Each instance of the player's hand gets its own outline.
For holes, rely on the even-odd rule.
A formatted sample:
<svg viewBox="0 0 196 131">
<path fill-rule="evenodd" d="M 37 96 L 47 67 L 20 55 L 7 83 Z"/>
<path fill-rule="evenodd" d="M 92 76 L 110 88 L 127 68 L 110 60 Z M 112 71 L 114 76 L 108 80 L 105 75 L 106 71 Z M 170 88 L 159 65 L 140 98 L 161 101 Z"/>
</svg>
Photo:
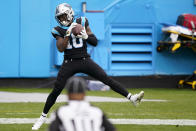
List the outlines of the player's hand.
<svg viewBox="0 0 196 131">
<path fill-rule="evenodd" d="M 69 27 L 66 32 L 66 36 L 70 36 L 71 34 L 72 29 L 78 24 L 73 22 Z"/>
<path fill-rule="evenodd" d="M 80 33 L 80 35 L 77 35 L 77 38 L 81 38 L 86 40 L 88 38 L 88 34 L 86 32 L 85 27 Z"/>
</svg>

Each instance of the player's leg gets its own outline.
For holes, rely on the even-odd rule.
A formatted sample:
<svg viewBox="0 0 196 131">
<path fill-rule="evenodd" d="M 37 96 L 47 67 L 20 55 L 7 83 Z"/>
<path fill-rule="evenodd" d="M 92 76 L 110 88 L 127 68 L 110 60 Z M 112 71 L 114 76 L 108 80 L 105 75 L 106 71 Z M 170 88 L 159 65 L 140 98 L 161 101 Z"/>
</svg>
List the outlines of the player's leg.
<svg viewBox="0 0 196 131">
<path fill-rule="evenodd" d="M 74 75 L 75 72 L 73 67 L 71 63 L 69 61 L 68 63 L 64 63 L 61 67 L 61 68 L 58 73 L 56 81 L 54 87 L 52 91 L 47 98 L 42 114 L 40 117 L 33 126 L 32 129 L 33 130 L 38 130 L 45 121 L 47 116 L 47 114 L 52 106 L 53 106 L 57 98 L 60 94 L 62 90 L 63 90 L 66 82 L 68 78 L 69 78 L 73 75 Z"/>
<path fill-rule="evenodd" d="M 105 84 L 111 87 L 111 89 L 120 94 L 126 97 L 135 105 L 139 102 L 140 102 L 144 95 L 144 92 L 142 91 L 138 94 L 133 95 L 127 91 L 127 90 L 124 86 L 107 75 L 103 69 L 89 58 L 90 59 L 86 59 L 86 70 L 84 72 L 89 75 L 93 77 L 98 80 L 102 81 Z"/>
</svg>

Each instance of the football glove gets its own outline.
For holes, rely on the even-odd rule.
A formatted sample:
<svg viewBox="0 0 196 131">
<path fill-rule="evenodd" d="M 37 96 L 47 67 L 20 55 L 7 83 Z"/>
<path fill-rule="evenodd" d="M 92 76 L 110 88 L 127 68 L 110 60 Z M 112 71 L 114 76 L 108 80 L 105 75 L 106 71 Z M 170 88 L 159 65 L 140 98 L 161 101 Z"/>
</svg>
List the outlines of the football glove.
<svg viewBox="0 0 196 131">
<path fill-rule="evenodd" d="M 66 35 L 64 36 L 70 36 L 71 34 L 72 29 L 75 27 L 76 27 L 77 23 L 72 23 L 69 27 L 66 32 Z"/>
<path fill-rule="evenodd" d="M 81 38 L 86 40 L 87 38 L 88 40 L 88 34 L 86 32 L 85 27 L 80 33 L 80 35 L 77 35 L 77 38 Z"/>
</svg>

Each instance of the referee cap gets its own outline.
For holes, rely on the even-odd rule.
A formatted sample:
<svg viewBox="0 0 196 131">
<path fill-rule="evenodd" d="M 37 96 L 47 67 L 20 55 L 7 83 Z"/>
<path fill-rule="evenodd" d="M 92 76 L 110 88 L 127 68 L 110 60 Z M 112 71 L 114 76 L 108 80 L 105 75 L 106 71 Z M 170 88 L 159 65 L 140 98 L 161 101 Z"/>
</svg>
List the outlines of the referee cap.
<svg viewBox="0 0 196 131">
<path fill-rule="evenodd" d="M 72 77 L 69 79 L 68 80 L 65 87 L 67 89 L 68 93 L 68 94 L 75 93 L 85 93 L 86 87 L 87 89 L 87 84 L 85 80 L 83 78 L 77 77 Z"/>
</svg>

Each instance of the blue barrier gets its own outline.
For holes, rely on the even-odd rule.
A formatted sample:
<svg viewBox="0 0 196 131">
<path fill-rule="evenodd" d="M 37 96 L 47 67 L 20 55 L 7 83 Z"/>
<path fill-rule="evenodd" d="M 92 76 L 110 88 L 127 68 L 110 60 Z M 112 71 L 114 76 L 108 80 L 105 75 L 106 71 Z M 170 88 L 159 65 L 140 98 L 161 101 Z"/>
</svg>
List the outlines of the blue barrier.
<svg viewBox="0 0 196 131">
<path fill-rule="evenodd" d="M 99 41 L 98 47 L 93 48 L 90 46 L 88 50 L 95 62 L 96 62 L 110 75 L 120 76 L 124 75 L 128 76 L 133 75 L 159 75 L 164 74 L 168 75 L 191 74 L 195 68 L 196 62 L 195 60 L 196 54 L 190 50 L 186 49 L 180 50 L 174 54 L 169 53 L 169 52 L 157 53 L 156 50 L 157 41 L 161 39 L 162 35 L 160 23 L 170 23 L 175 24 L 178 15 L 185 13 L 190 13 L 194 14 L 196 11 L 196 7 L 192 1 L 182 0 L 150 0 L 146 1 L 142 0 L 109 0 L 105 2 L 101 2 L 98 0 L 80 0 L 78 1 L 70 0 L 69 3 L 73 8 L 77 16 L 85 15 L 89 20 L 91 29 L 96 35 Z M 62 63 L 63 55 L 58 52 L 55 47 L 55 42 L 50 32 L 52 28 L 57 25 L 54 16 L 55 7 L 60 3 L 65 2 L 64 0 L 54 0 L 50 1 L 46 0 L 18 0 L 12 1 L 9 0 L 0 2 L 0 13 L 2 17 L 0 23 L 1 27 L 0 38 L 0 78 L 13 77 L 21 78 L 22 77 L 47 77 L 56 76 L 59 68 L 56 68 L 56 64 L 58 66 Z M 86 2 L 87 6 L 87 12 L 82 12 L 81 2 Z M 150 25 L 150 28 L 143 28 L 145 25 Z M 147 33 L 141 31 L 151 31 Z M 143 50 L 148 50 L 145 52 L 141 51 Z M 7 8 L 9 5 L 9 11 Z M 136 53 L 137 50 L 140 53 Z"/>
</svg>

